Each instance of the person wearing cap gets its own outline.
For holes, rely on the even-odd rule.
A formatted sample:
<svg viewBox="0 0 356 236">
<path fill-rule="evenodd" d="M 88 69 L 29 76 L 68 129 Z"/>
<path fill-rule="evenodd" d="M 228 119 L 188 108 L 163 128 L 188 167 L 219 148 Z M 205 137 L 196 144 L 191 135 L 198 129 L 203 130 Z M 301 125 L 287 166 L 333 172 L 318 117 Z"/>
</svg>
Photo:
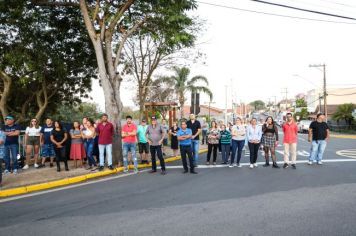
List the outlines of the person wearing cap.
<svg viewBox="0 0 356 236">
<path fill-rule="evenodd" d="M 2 179 L 2 162 L 4 158 L 4 145 L 6 138 L 6 136 L 4 132 L 0 128 L 0 185 L 1 187 Z"/>
<path fill-rule="evenodd" d="M 105 170 L 104 169 L 104 152 L 105 152 L 107 160 L 108 168 L 112 170 L 113 169 L 112 162 L 112 142 L 114 134 L 114 128 L 113 124 L 108 121 L 108 115 L 106 114 L 102 114 L 101 119 L 101 123 L 98 124 L 96 130 L 99 137 L 98 139 L 99 153 L 99 171 Z"/>
<path fill-rule="evenodd" d="M 137 126 L 133 123 L 132 118 L 131 116 L 126 116 L 126 123 L 122 128 L 122 140 L 123 152 L 124 172 L 128 172 L 128 153 L 130 150 L 132 158 L 132 159 L 134 163 L 134 173 L 138 173 L 138 166 L 136 154 L 136 147 L 137 137 L 136 139 L 137 131 Z"/>
<path fill-rule="evenodd" d="M 164 139 L 166 135 L 165 131 L 161 125 L 157 123 L 157 120 L 155 116 L 151 116 L 151 125 L 148 126 L 146 133 L 147 140 L 150 146 L 150 150 L 152 162 L 152 169 L 149 173 L 153 173 L 157 172 L 156 161 L 156 152 L 160 162 L 161 170 L 161 174 L 164 175 L 166 174 L 165 163 L 163 156 L 162 149 L 162 144 Z"/>
<path fill-rule="evenodd" d="M 18 142 L 20 131 L 20 126 L 14 123 L 14 117 L 12 116 L 6 116 L 5 121 L 6 121 L 6 125 L 4 127 L 4 131 L 6 136 L 4 154 L 5 165 L 5 169 L 4 174 L 8 174 L 12 170 L 14 174 L 17 174 L 18 164 L 17 156 L 19 153 L 19 140 Z M 11 160 L 12 161 L 12 169 L 11 167 Z"/>
<path fill-rule="evenodd" d="M 188 128 L 192 130 L 192 144 L 193 158 L 195 167 L 199 166 L 198 165 L 199 153 L 199 135 L 201 132 L 201 125 L 200 123 L 196 118 L 194 114 L 190 114 L 190 120 L 186 122 Z"/>
<path fill-rule="evenodd" d="M 141 164 L 149 164 L 148 156 L 149 150 L 149 145 L 147 141 L 146 134 L 147 128 L 148 126 L 145 119 L 142 119 L 141 123 L 138 127 L 137 131 L 138 143 L 139 152 L 141 160 Z"/>
</svg>

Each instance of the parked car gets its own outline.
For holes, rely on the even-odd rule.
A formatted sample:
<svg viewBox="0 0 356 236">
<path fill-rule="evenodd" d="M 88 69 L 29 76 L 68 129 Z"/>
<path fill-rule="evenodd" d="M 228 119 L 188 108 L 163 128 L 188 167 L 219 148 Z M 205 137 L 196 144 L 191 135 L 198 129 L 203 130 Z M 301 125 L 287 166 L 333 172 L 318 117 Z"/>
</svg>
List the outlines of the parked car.
<svg viewBox="0 0 356 236">
<path fill-rule="evenodd" d="M 309 129 L 309 127 L 312 121 L 308 120 L 301 120 L 298 124 L 298 131 L 301 133 L 307 133 Z"/>
</svg>

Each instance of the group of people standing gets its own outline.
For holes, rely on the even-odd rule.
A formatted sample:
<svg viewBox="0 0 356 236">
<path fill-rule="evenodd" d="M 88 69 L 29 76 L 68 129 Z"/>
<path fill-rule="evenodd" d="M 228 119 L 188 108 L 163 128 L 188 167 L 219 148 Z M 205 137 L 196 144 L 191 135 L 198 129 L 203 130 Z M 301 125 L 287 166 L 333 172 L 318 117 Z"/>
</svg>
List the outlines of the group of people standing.
<svg viewBox="0 0 356 236">
<path fill-rule="evenodd" d="M 211 156 L 213 153 L 213 165 L 216 165 L 217 153 L 218 149 L 221 149 L 222 164 L 229 164 L 229 167 L 241 167 L 240 163 L 243 150 L 245 145 L 248 146 L 250 154 L 250 163 L 249 167 L 252 169 L 257 167 L 258 152 L 262 148 L 264 151 L 265 164 L 262 166 L 266 167 L 270 166 L 270 156 L 272 160 L 272 168 L 280 168 L 277 163 L 276 153 L 276 149 L 279 144 L 279 140 L 278 127 L 270 115 L 263 124 L 257 124 L 257 118 L 252 118 L 249 125 L 243 124 L 241 119 L 237 118 L 234 125 L 229 124 L 227 128 L 224 123 L 219 125 L 216 121 L 211 121 L 211 126 L 207 132 L 207 139 L 208 147 L 207 160 L 206 164 L 210 165 Z M 312 143 L 310 156 L 308 162 L 309 166 L 315 163 L 322 165 L 322 159 L 323 155 L 329 135 L 329 128 L 326 122 L 324 114 L 318 114 L 316 120 L 311 123 L 309 131 L 308 141 Z M 298 128 L 291 113 L 286 113 L 286 122 L 281 126 L 283 133 L 284 161 L 283 168 L 287 168 L 290 166 L 294 169 L 296 169 L 297 152 Z"/>
</svg>

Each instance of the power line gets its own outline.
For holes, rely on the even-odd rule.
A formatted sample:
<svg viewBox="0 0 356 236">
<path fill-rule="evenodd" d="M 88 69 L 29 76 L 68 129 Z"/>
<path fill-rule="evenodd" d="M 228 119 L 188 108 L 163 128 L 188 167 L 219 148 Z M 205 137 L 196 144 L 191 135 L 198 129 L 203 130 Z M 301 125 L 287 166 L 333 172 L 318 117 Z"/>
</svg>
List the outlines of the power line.
<svg viewBox="0 0 356 236">
<path fill-rule="evenodd" d="M 340 18 L 350 20 L 356 20 L 356 18 L 355 18 L 344 16 L 328 13 L 323 12 L 319 11 L 311 10 L 303 8 L 296 7 L 288 5 L 277 3 L 270 2 L 266 1 L 258 0 L 249 0 L 251 1 L 266 4 L 281 7 L 295 10 L 307 12 L 316 14 L 328 16 Z"/>
<path fill-rule="evenodd" d="M 288 0 L 294 3 L 298 3 L 307 4 L 309 6 L 321 8 L 327 9 L 335 11 L 342 12 L 349 14 L 356 14 L 354 11 L 344 10 L 346 9 L 337 8 L 325 5 L 326 4 L 322 4 L 318 3 L 320 4 L 313 3 L 309 1 L 299 0 Z"/>
<path fill-rule="evenodd" d="M 356 23 L 348 22 L 344 22 L 328 20 L 324 20 L 320 19 L 312 18 L 301 17 L 293 16 L 278 14 L 271 13 L 260 11 L 251 10 L 247 9 L 240 8 L 229 6 L 211 3 L 199 1 L 195 1 L 201 4 L 218 7 L 233 10 L 242 11 L 252 13 L 262 14 L 265 15 L 281 17 L 294 19 L 303 20 L 315 21 L 319 22 L 332 23 L 342 24 L 355 25 Z"/>
<path fill-rule="evenodd" d="M 356 93 L 342 94 L 332 94 L 328 93 L 328 95 L 337 96 L 346 96 L 355 95 Z"/>
</svg>

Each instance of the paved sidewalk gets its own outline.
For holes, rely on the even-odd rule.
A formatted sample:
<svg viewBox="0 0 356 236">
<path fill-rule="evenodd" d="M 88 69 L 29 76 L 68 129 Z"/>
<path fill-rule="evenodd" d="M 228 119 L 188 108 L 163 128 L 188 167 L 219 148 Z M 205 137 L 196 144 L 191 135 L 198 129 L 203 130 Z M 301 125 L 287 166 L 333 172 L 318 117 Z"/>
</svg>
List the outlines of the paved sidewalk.
<svg viewBox="0 0 356 236">
<path fill-rule="evenodd" d="M 14 188 L 36 184 L 44 183 L 68 178 L 73 177 L 85 175 L 92 173 L 96 173 L 97 171 L 86 170 L 85 168 L 79 168 L 75 169 L 73 160 L 68 162 L 70 171 L 64 171 L 64 162 L 61 162 L 61 172 L 56 172 L 56 165 L 52 168 L 49 167 L 49 162 L 46 162 L 46 167 L 44 168 L 37 169 L 32 166 L 27 170 L 20 170 L 17 175 L 11 174 L 3 175 L 2 187 L 0 190 L 4 190 Z M 173 153 L 169 146 L 166 149 L 166 154 L 167 154 L 166 158 L 173 156 Z M 207 149 L 207 145 L 200 145 L 200 150 Z"/>
</svg>

